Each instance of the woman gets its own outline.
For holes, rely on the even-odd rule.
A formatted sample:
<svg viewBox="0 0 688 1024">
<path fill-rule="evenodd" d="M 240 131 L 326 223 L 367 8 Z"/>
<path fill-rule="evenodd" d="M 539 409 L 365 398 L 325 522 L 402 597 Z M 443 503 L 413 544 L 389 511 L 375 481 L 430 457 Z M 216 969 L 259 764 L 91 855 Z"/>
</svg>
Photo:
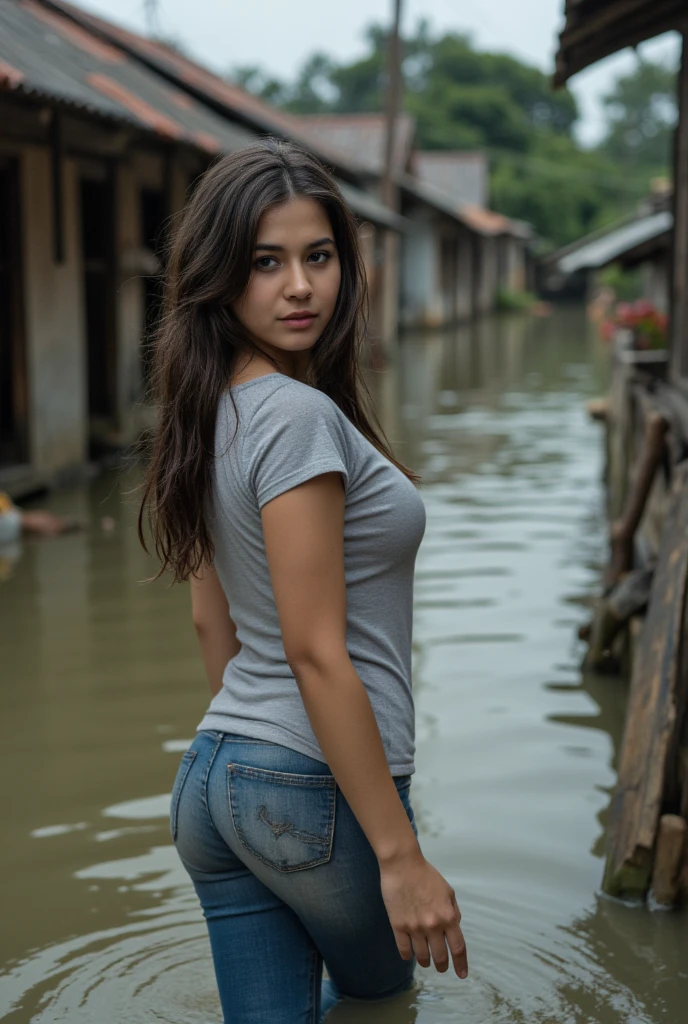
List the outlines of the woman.
<svg viewBox="0 0 688 1024">
<path fill-rule="evenodd" d="M 411 986 L 414 961 L 446 971 L 450 956 L 460 977 L 468 972 L 454 891 L 419 851 L 409 797 L 414 752 L 411 653 L 413 567 L 426 519 L 413 474 L 398 463 L 365 412 L 358 359 L 365 306 L 365 282 L 354 223 L 333 180 L 311 156 L 290 145 L 269 141 L 223 158 L 199 181 L 174 239 L 168 271 L 166 311 L 158 339 L 157 380 L 161 410 L 143 503 L 163 569 L 191 583 L 193 619 L 214 697 L 190 748 L 183 756 L 172 794 L 171 832 L 206 917 L 225 1020 L 237 1024 L 317 1022 L 338 999 L 382 1000 Z M 323 959 L 329 976 L 320 1000 Z"/>
</svg>

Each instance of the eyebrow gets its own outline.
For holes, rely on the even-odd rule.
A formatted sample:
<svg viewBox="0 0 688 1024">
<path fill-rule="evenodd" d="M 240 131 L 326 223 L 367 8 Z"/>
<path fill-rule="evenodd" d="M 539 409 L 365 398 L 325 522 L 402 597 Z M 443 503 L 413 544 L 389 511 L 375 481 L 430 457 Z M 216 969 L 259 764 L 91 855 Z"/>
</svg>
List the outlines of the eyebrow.
<svg viewBox="0 0 688 1024">
<path fill-rule="evenodd" d="M 285 251 L 285 247 L 276 244 L 266 243 L 260 243 L 255 246 L 255 251 Z M 304 248 L 311 249 L 327 244 L 334 245 L 334 241 L 328 236 L 322 238 L 307 244 Z"/>
</svg>

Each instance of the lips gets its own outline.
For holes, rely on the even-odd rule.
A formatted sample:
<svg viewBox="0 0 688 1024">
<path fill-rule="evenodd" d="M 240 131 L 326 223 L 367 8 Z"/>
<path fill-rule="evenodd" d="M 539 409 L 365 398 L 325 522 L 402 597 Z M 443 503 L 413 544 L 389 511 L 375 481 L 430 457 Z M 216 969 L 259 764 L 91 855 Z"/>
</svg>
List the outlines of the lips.
<svg viewBox="0 0 688 1024">
<path fill-rule="evenodd" d="M 297 311 L 284 318 L 281 318 L 281 321 L 292 330 L 304 330 L 309 328 L 312 324 L 317 315 L 313 312 L 304 310 L 305 311 Z"/>
</svg>

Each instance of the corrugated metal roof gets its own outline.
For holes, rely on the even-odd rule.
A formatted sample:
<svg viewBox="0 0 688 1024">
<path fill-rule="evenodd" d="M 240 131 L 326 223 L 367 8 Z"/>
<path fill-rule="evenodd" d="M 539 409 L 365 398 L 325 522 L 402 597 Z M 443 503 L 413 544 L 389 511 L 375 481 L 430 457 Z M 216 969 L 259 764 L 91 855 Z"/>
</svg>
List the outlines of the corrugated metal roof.
<svg viewBox="0 0 688 1024">
<path fill-rule="evenodd" d="M 217 112 L 168 80 L 115 43 L 93 33 L 40 0 L 1 0 L 0 5 L 0 89 L 60 102 L 99 117 L 126 123 L 165 139 L 186 143 L 211 155 L 238 150 L 256 142 L 257 132 Z M 376 223 L 399 230 L 404 230 L 404 220 L 372 197 L 351 185 L 346 185 L 346 200 L 356 213 Z"/>
<path fill-rule="evenodd" d="M 302 115 L 301 119 L 311 134 L 326 143 L 337 147 L 375 174 L 381 174 L 384 166 L 386 139 L 386 116 L 380 113 L 358 113 L 353 114 L 319 115 Z M 415 119 L 403 113 L 396 121 L 393 169 L 399 173 L 407 170 L 413 146 L 415 131 Z"/>
<path fill-rule="evenodd" d="M 334 141 L 323 137 L 326 133 L 323 121 L 320 136 L 309 128 L 307 117 L 299 117 L 277 109 L 161 43 L 138 35 L 81 9 L 65 0 L 39 0 L 44 6 L 66 14 L 77 24 L 88 29 L 104 41 L 112 43 L 178 84 L 180 88 L 213 104 L 216 109 L 226 111 L 229 116 L 242 118 L 258 131 L 272 133 L 297 141 L 342 172 L 350 175 L 354 181 L 370 168 L 366 147 L 358 144 L 340 148 Z M 415 195 L 420 198 L 425 194 L 425 201 L 460 221 L 462 217 L 453 201 L 431 186 L 414 183 Z M 365 204 L 376 203 L 379 213 L 373 220 L 398 229 L 402 221 L 393 222 L 394 214 L 365 193 Z M 523 237 L 523 226 L 511 221 L 508 232 Z M 356 206 L 356 190 L 349 192 L 351 207 L 365 216 L 369 216 Z M 505 233 L 500 230 L 473 228 L 484 234 Z M 397 175 L 400 184 L 409 177 L 402 172 Z M 370 118 L 369 131 L 373 131 L 374 118 Z M 373 115 L 383 124 L 383 115 Z M 347 118 L 351 115 L 336 115 Z"/>
<path fill-rule="evenodd" d="M 570 274 L 580 270 L 595 269 L 603 267 L 636 248 L 670 231 L 673 226 L 673 214 L 666 210 L 642 217 L 614 229 L 602 235 L 598 234 L 589 240 L 582 239 L 575 248 L 569 246 L 566 254 L 551 261 L 552 265 L 563 274 Z"/>
<path fill-rule="evenodd" d="M 250 132 L 221 118 L 211 110 L 176 90 L 117 48 L 92 37 L 88 32 L 33 0 L 4 0 L 0 5 L 0 87 L 31 96 L 49 98 L 96 115 L 126 123 L 169 139 L 181 141 L 212 154 L 239 148 L 255 140 Z"/>
<path fill-rule="evenodd" d="M 442 181 L 430 180 L 432 175 L 412 174 L 406 170 L 407 165 L 418 166 L 418 158 L 429 157 L 432 162 L 436 157 L 447 162 L 450 157 L 456 166 L 463 154 L 454 154 L 414 152 L 410 161 L 415 120 L 405 115 L 400 118 L 399 149 L 397 153 L 396 182 L 409 194 L 457 220 L 477 233 L 486 236 L 509 234 L 519 237 L 530 237 L 530 227 L 483 208 L 479 203 L 469 203 L 467 197 L 459 198 L 455 189 L 442 187 Z M 380 114 L 310 115 L 302 119 L 315 131 L 321 133 L 324 139 L 358 158 L 365 152 L 370 170 L 380 173 L 385 140 L 385 117 Z M 466 154 L 473 166 L 481 167 L 476 153 Z"/>
<path fill-rule="evenodd" d="M 404 233 L 410 229 L 410 224 L 407 218 L 395 213 L 367 193 L 341 180 L 336 181 L 346 203 L 360 216 L 377 224 L 381 224 L 399 232 Z"/>
<path fill-rule="evenodd" d="M 139 35 L 94 15 L 64 0 L 39 0 L 42 4 L 66 15 L 76 23 L 108 42 L 112 43 L 193 94 L 233 117 L 245 120 L 256 131 L 280 136 L 300 143 L 342 172 L 356 178 L 366 167 L 342 151 L 311 134 L 301 118 L 274 107 L 240 87 L 228 81 L 160 42 Z"/>
<path fill-rule="evenodd" d="M 413 163 L 416 175 L 422 180 L 440 189 L 448 195 L 452 196 L 457 203 L 468 203 L 484 208 L 488 200 L 488 164 L 486 154 L 482 152 L 458 151 L 415 151 L 413 158 Z"/>
<path fill-rule="evenodd" d="M 486 237 L 506 235 L 527 239 L 531 237 L 532 231 L 530 226 L 524 222 L 512 220 L 502 215 L 471 204 L 459 203 L 434 186 L 407 175 L 398 178 L 402 189 L 409 197 L 418 199 L 436 208 L 472 231 Z"/>
</svg>

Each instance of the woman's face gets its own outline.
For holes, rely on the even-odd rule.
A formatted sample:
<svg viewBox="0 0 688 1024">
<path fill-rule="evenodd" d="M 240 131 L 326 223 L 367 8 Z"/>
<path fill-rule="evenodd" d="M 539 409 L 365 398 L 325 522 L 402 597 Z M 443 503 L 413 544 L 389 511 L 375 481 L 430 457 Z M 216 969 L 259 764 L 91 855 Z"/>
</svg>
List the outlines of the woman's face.
<svg viewBox="0 0 688 1024">
<path fill-rule="evenodd" d="M 267 211 L 260 220 L 253 260 L 253 268 L 246 292 L 233 306 L 233 311 L 258 346 L 279 361 L 288 366 L 299 354 L 311 349 L 324 330 L 333 315 L 340 285 L 341 271 L 331 223 L 323 207 L 313 199 L 297 198 Z"/>
</svg>

